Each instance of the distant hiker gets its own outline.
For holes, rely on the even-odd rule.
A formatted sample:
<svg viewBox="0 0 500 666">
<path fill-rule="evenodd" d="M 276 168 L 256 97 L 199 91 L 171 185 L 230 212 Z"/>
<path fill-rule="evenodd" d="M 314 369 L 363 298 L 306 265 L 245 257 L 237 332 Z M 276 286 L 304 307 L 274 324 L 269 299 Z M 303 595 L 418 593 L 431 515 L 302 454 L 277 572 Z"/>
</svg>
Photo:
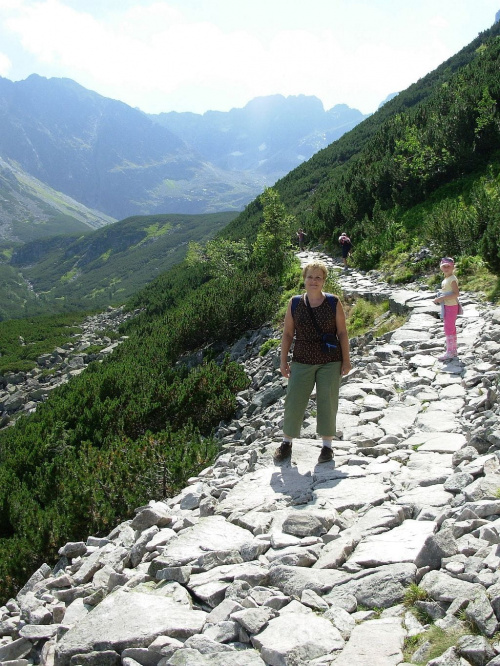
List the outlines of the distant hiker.
<svg viewBox="0 0 500 666">
<path fill-rule="evenodd" d="M 302 251 L 303 250 L 304 238 L 307 235 L 302 228 L 299 228 L 299 229 L 296 234 L 298 238 L 299 245 L 299 249 Z"/>
<path fill-rule="evenodd" d="M 342 256 L 344 266 L 345 271 L 348 267 L 347 260 L 351 253 L 352 247 L 351 240 L 344 231 L 338 239 L 341 246 Z"/>
<path fill-rule="evenodd" d="M 282 375 L 289 380 L 284 408 L 283 442 L 274 452 L 274 462 L 281 463 L 291 459 L 293 438 L 300 436 L 304 415 L 312 390 L 316 384 L 317 418 L 317 432 L 324 442 L 317 463 L 333 461 L 332 440 L 336 433 L 336 420 L 341 376 L 349 374 L 351 367 L 344 310 L 340 301 L 335 295 L 323 293 L 323 289 L 328 273 L 326 265 L 321 262 L 312 262 L 303 269 L 306 293 L 290 299 L 285 317 L 281 346 L 281 357 L 280 370 Z M 295 337 L 291 367 L 288 361 L 288 354 Z"/>
<path fill-rule="evenodd" d="M 446 352 L 437 358 L 442 361 L 449 360 L 457 356 L 457 343 L 456 320 L 460 310 L 458 280 L 454 273 L 454 260 L 448 256 L 441 259 L 440 268 L 445 276 L 441 285 L 442 290 L 434 300 L 434 304 L 441 304 L 441 315 L 444 325 L 444 330 L 446 341 Z"/>
</svg>

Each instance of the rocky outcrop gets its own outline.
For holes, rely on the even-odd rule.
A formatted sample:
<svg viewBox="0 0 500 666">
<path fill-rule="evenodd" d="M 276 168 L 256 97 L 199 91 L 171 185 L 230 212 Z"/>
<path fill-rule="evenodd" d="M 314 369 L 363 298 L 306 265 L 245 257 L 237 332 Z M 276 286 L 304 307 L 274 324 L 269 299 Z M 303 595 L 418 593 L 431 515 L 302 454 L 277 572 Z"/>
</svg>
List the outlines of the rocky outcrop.
<svg viewBox="0 0 500 666">
<path fill-rule="evenodd" d="M 239 410 L 234 420 L 219 425 L 220 456 L 175 497 L 149 503 L 105 537 L 62 545 L 57 566 L 42 565 L 15 598 L 0 609 L 0 663 L 62 666 L 120 664 L 127 666 L 300 666 L 376 666 L 404 665 L 403 641 L 424 632 L 430 621 L 445 630 L 462 629 L 464 635 L 441 657 L 428 661 L 429 643 L 421 644 L 411 663 L 497 666 L 500 661 L 500 647 L 493 641 L 500 619 L 500 439 L 497 366 L 500 359 L 500 311 L 463 297 L 464 315 L 459 321 L 459 359 L 444 364 L 435 358 L 443 349 L 443 334 L 436 307 L 422 294 L 411 292 L 393 298 L 411 313 L 405 326 L 374 341 L 370 335 L 352 342 L 353 372 L 342 382 L 334 463 L 316 464 L 321 442 L 315 438 L 315 395 L 309 403 L 302 438 L 294 441 L 292 463 L 277 467 L 272 460 L 282 424 L 285 383 L 278 373 L 278 349 L 259 357 L 261 343 L 274 335 L 270 328 L 249 333 L 230 352 L 244 365 L 252 384 L 238 396 Z M 360 283 L 368 278 L 351 272 L 344 280 Z M 418 618 L 406 605 L 414 592 Z"/>
<path fill-rule="evenodd" d="M 23 414 L 35 412 L 38 403 L 45 401 L 52 390 L 81 373 L 93 361 L 101 361 L 126 339 L 126 335 L 111 339 L 106 333 L 118 331 L 119 326 L 137 313 L 124 311 L 123 307 L 115 308 L 109 307 L 105 312 L 90 316 L 81 323 L 81 333 L 75 335 L 74 339 L 51 352 L 40 356 L 34 369 L 28 372 L 7 373 L 0 376 L 0 428 L 12 424 Z"/>
</svg>

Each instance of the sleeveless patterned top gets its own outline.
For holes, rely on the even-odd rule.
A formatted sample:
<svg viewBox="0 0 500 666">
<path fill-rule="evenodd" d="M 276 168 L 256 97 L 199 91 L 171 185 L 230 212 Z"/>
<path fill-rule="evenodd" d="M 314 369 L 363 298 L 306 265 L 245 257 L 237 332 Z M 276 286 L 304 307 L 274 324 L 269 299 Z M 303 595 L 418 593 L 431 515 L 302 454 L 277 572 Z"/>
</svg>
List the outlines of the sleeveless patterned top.
<svg viewBox="0 0 500 666">
<path fill-rule="evenodd" d="M 321 350 L 321 342 L 320 337 L 313 323 L 303 296 L 295 309 L 293 316 L 295 327 L 295 337 L 292 360 L 299 363 L 317 365 L 337 361 L 342 361 L 342 354 L 340 343 L 337 344 L 337 349 L 332 353 L 326 353 Z M 323 302 L 320 306 L 313 308 L 314 314 L 318 325 L 323 333 L 332 333 L 336 335 L 336 318 L 332 308 L 325 297 Z"/>
</svg>

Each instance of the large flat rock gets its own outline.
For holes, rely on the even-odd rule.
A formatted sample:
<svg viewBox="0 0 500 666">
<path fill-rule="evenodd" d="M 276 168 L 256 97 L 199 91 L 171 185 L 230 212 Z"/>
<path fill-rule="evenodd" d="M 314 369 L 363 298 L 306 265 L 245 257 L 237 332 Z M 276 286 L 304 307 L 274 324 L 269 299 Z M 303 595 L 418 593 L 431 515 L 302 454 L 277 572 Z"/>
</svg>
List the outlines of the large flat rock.
<svg viewBox="0 0 500 666">
<path fill-rule="evenodd" d="M 368 476 L 365 478 L 343 478 L 331 480 L 318 485 L 314 492 L 315 498 L 325 500 L 329 505 L 342 512 L 347 509 L 351 509 L 355 510 L 369 504 L 376 506 L 383 503 L 391 489 L 389 485 L 380 480 L 378 476 Z"/>
<path fill-rule="evenodd" d="M 207 614 L 202 611 L 192 610 L 185 606 L 177 604 L 168 598 L 133 590 L 129 591 L 120 589 L 107 597 L 87 615 L 64 635 L 57 645 L 54 666 L 69 666 L 72 655 L 88 652 L 113 649 L 120 653 L 127 647 L 148 647 L 158 635 L 165 635 L 182 640 L 201 632 L 205 623 Z"/>
<path fill-rule="evenodd" d="M 403 435 L 404 431 L 412 425 L 415 421 L 419 412 L 419 405 L 412 405 L 396 404 L 390 406 L 384 411 L 384 415 L 378 424 L 384 431 L 386 434 L 399 436 Z"/>
<path fill-rule="evenodd" d="M 445 491 L 442 483 L 430 486 L 419 486 L 401 494 L 396 501 L 397 504 L 414 506 L 417 511 L 426 507 L 443 507 L 450 503 L 454 494 Z"/>
<path fill-rule="evenodd" d="M 452 456 L 444 453 L 440 454 L 432 452 L 427 453 L 425 447 L 420 447 L 417 453 L 412 454 L 406 464 L 401 470 L 397 481 L 405 488 L 410 489 L 419 486 L 430 486 L 440 484 L 444 484 L 448 477 L 453 473 L 452 460 Z"/>
<path fill-rule="evenodd" d="M 419 414 L 416 420 L 416 424 L 421 430 L 429 432 L 452 433 L 457 430 L 460 426 L 453 413 L 445 411 L 440 412 L 426 412 Z"/>
<path fill-rule="evenodd" d="M 389 617 L 365 622 L 355 627 L 345 648 L 335 662 L 335 666 L 395 666 L 403 661 L 402 649 L 406 631 L 403 629 L 401 619 Z"/>
<path fill-rule="evenodd" d="M 426 540 L 434 531 L 434 523 L 427 521 L 406 520 L 401 525 L 381 534 L 365 537 L 357 547 L 348 561 L 364 567 L 374 567 L 402 562 L 416 562 L 425 547 Z"/>
<path fill-rule="evenodd" d="M 308 663 L 313 659 L 323 656 L 342 649 L 344 645 L 344 640 L 339 632 L 330 621 L 313 613 L 304 614 L 300 613 L 287 613 L 279 617 L 272 619 L 264 631 L 253 637 L 252 642 L 260 651 L 262 658 L 271 666 L 283 666 L 294 663 Z"/>
<path fill-rule="evenodd" d="M 415 330 L 404 327 L 396 330 L 392 335 L 390 341 L 393 344 L 397 344 L 403 347 L 407 347 L 431 340 L 431 335 L 429 331 L 425 330 Z"/>
<path fill-rule="evenodd" d="M 201 518 L 197 524 L 181 533 L 177 539 L 173 539 L 167 543 L 163 551 L 163 557 L 171 560 L 173 565 L 180 566 L 192 561 L 209 551 L 217 551 L 231 549 L 238 550 L 244 545 L 250 543 L 253 539 L 252 533 L 245 529 L 228 522 L 222 516 L 212 516 Z"/>
<path fill-rule="evenodd" d="M 274 504 L 291 504 L 302 498 L 310 496 L 313 480 L 312 474 L 317 464 L 321 441 L 301 439 L 296 439 L 293 444 L 292 462 L 279 465 L 275 465 L 271 462 L 269 466 L 244 475 L 235 487 L 230 490 L 226 498 L 219 503 L 216 513 L 228 516 L 236 511 L 241 513 L 263 508 L 267 510 Z"/>
<path fill-rule="evenodd" d="M 347 595 L 353 595 L 356 599 L 358 604 L 370 608 L 388 608 L 402 602 L 406 590 L 411 583 L 415 582 L 417 567 L 411 563 L 396 563 L 398 564 L 386 565 L 352 575 L 351 579 L 344 583 L 340 582 L 327 593 L 324 597 L 328 603 L 335 605 L 337 598 Z M 314 569 L 315 573 L 320 573 L 319 569 Z"/>
<path fill-rule="evenodd" d="M 298 567 L 277 565 L 271 568 L 269 572 L 269 579 L 270 585 L 279 589 L 287 595 L 295 598 L 300 599 L 303 591 L 307 589 L 315 591 L 319 594 L 323 594 L 332 590 L 336 585 L 343 584 L 349 581 L 353 577 L 346 572 L 335 570 L 323 570 Z"/>
</svg>

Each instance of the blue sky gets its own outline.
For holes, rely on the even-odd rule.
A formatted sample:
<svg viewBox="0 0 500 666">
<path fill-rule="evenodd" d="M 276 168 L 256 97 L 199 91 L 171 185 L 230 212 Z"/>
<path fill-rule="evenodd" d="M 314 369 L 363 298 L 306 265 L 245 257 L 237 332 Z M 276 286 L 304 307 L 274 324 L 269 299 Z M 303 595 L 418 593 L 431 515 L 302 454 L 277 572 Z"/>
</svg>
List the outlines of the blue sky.
<svg viewBox="0 0 500 666">
<path fill-rule="evenodd" d="M 34 73 L 49 77 L 67 77 L 94 91 L 149 112 L 226 110 L 243 106 L 254 97 L 273 94 L 294 95 L 316 95 L 328 109 L 340 102 L 370 114 L 389 94 L 403 90 L 451 56 L 492 25 L 500 6 L 500 0 L 103 0 L 0 0 L 0 76 L 19 81 Z"/>
</svg>

